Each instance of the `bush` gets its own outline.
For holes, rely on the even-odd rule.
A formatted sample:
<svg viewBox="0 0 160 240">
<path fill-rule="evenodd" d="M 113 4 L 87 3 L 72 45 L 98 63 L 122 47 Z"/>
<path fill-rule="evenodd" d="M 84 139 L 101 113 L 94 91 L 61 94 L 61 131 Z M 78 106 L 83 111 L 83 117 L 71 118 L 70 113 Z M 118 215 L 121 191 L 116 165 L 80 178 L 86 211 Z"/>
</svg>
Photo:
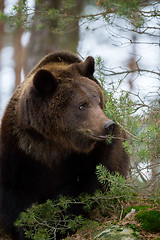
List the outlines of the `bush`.
<svg viewBox="0 0 160 240">
<path fill-rule="evenodd" d="M 93 195 L 86 194 L 82 194 L 76 199 L 60 196 L 58 200 L 56 201 L 47 200 L 46 203 L 40 204 L 34 204 L 24 212 L 21 213 L 18 219 L 15 224 L 17 227 L 21 227 L 24 229 L 26 237 L 29 239 L 30 238 L 37 240 L 38 239 L 56 239 L 58 234 L 64 235 L 68 232 L 73 232 L 77 229 L 85 225 L 88 220 L 81 215 L 76 215 L 78 216 L 72 214 L 72 209 L 75 206 L 81 207 L 85 213 L 88 213 L 88 218 L 93 207 L 98 209 L 99 214 L 104 215 L 110 212 L 119 212 L 120 214 L 124 202 L 129 200 L 132 194 L 132 189 L 126 184 L 126 180 L 121 176 L 117 173 L 113 176 L 101 165 L 97 167 L 97 173 L 98 179 L 104 188 L 104 192 L 98 191 Z M 108 192 L 108 186 L 111 189 Z"/>
</svg>

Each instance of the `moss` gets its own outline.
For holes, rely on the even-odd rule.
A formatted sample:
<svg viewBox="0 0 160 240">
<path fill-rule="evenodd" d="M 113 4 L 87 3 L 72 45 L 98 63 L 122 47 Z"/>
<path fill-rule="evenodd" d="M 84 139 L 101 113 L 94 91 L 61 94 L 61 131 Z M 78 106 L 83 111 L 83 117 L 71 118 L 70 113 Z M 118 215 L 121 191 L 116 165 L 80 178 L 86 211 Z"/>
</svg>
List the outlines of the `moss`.
<svg viewBox="0 0 160 240">
<path fill-rule="evenodd" d="M 99 226 L 99 223 L 97 221 L 89 220 L 90 219 L 86 220 L 84 225 L 80 228 L 80 231 L 84 231 L 89 230 L 87 229 L 93 230 Z"/>
<path fill-rule="evenodd" d="M 140 211 L 140 212 L 136 214 L 135 219 L 139 222 L 140 222 L 142 227 L 147 231 L 152 232 L 160 232 L 160 211 L 152 210 L 148 210 L 150 211 Z"/>
<path fill-rule="evenodd" d="M 105 228 L 102 228 L 99 230 L 93 233 L 93 239 L 98 240 L 98 239 L 103 240 L 107 239 L 110 240 L 116 240 L 114 239 L 118 240 L 127 239 L 133 240 L 138 239 L 136 236 L 136 239 L 134 233 L 133 229 L 126 227 L 122 227 L 118 225 L 112 225 Z"/>
<path fill-rule="evenodd" d="M 138 227 L 134 224 L 128 224 L 127 226 L 131 228 L 133 231 L 133 236 L 137 237 L 136 238 L 136 239 L 140 239 L 140 235 Z"/>
<path fill-rule="evenodd" d="M 149 205 L 147 206 L 139 205 L 141 206 L 132 206 L 125 209 L 122 216 L 123 217 L 127 216 L 125 215 L 129 213 L 130 213 L 132 209 L 135 209 L 137 213 L 138 212 L 141 210 L 146 210 L 151 207 Z"/>
</svg>

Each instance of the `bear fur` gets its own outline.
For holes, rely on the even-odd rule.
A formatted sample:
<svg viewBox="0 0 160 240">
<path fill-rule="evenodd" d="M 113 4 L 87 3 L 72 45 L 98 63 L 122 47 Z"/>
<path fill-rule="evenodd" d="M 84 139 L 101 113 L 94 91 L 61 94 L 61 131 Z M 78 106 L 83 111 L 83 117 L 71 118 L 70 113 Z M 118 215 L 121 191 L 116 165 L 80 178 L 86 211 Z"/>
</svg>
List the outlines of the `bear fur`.
<svg viewBox="0 0 160 240">
<path fill-rule="evenodd" d="M 90 56 L 83 62 L 76 55 L 66 52 L 57 52 L 48 55 L 38 63 L 36 67 L 30 72 L 24 81 L 15 91 L 3 115 L 0 133 L 0 217 L 1 223 L 7 231 L 11 233 L 13 239 L 20 240 L 24 239 L 23 233 L 16 231 L 13 225 L 19 214 L 35 202 L 41 203 L 49 199 L 53 199 L 57 198 L 59 194 L 76 196 L 83 192 L 92 193 L 99 187 L 95 172 L 96 166 L 101 163 L 106 166 L 108 170 L 112 172 L 117 171 L 121 174 L 126 177 L 129 167 L 129 159 L 122 146 L 123 142 L 120 129 L 103 113 L 104 103 L 104 98 L 102 90 L 93 75 L 94 71 L 94 59 Z M 115 136 L 111 144 L 107 144 L 105 140 L 110 132 Z"/>
</svg>

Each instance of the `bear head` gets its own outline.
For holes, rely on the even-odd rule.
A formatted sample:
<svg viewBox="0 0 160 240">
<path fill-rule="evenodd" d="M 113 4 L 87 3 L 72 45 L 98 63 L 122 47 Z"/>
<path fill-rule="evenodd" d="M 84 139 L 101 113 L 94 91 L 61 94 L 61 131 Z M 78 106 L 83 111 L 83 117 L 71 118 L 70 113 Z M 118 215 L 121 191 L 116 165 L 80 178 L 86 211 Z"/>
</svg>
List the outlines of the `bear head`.
<svg viewBox="0 0 160 240">
<path fill-rule="evenodd" d="M 110 133 L 115 125 L 114 122 L 107 118 L 103 111 L 104 105 L 104 98 L 102 90 L 97 81 L 93 76 L 94 70 L 94 60 L 92 57 L 88 57 L 84 62 L 78 61 L 69 64 L 62 60 L 62 62 L 48 62 L 44 64 L 40 64 L 28 75 L 28 79 L 24 85 L 23 90 L 21 93 L 21 98 L 18 116 L 18 122 L 25 132 L 25 136 L 30 136 L 38 145 L 40 141 L 48 141 L 50 145 L 57 146 L 56 149 L 66 149 L 66 151 L 74 151 L 82 153 L 86 153 L 90 152 L 98 141 L 104 141 Z M 25 144 L 23 142 L 23 149 Z"/>
</svg>

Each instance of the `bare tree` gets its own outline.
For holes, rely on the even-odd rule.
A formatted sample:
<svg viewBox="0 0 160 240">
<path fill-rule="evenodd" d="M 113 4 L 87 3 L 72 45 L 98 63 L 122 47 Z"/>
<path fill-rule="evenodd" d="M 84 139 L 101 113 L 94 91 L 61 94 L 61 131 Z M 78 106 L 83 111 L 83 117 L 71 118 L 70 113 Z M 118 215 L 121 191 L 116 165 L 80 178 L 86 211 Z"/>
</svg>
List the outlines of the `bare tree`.
<svg viewBox="0 0 160 240">
<path fill-rule="evenodd" d="M 21 73 L 23 66 L 23 53 L 24 51 L 21 40 L 22 40 L 22 35 L 24 31 L 23 27 L 21 26 L 16 28 L 13 34 L 13 41 L 14 53 L 15 69 L 15 87 L 19 85 L 21 81 Z M 22 12 L 18 12 L 17 14 L 18 16 L 16 17 L 21 18 Z M 19 0 L 18 5 L 21 5 L 21 0 Z"/>
<path fill-rule="evenodd" d="M 59 24 L 60 19 L 57 18 L 53 19 L 43 19 L 41 23 L 41 24 L 45 24 L 43 28 L 39 29 L 37 27 L 39 23 L 40 15 L 44 13 L 42 12 L 49 9 L 56 9 L 54 10 L 62 9 L 63 11 L 63 7 L 62 0 L 56 1 L 58 0 L 48 0 L 44 2 L 43 0 L 39 0 L 35 6 L 34 23 L 31 31 L 31 35 L 29 44 L 27 50 L 26 57 L 25 70 L 27 74 L 35 64 L 46 54 L 52 51 L 63 49 L 72 50 L 70 51 L 76 52 L 79 38 L 79 28 L 78 21 L 79 19 L 73 22 L 71 27 L 69 31 L 67 31 L 63 30 L 56 33 L 55 30 L 56 29 L 58 24 Z M 73 10 L 75 15 L 81 13 L 85 0 L 76 0 L 75 3 L 76 3 L 75 7 L 71 10 L 71 14 L 73 14 Z"/>
<path fill-rule="evenodd" d="M 0 65 L 1 63 L 1 53 L 3 46 L 4 32 L 4 22 L 1 22 L 0 20 Z M 4 4 L 4 0 L 0 0 L 0 11 L 3 12 L 4 12 L 4 6 L 5 8 Z M 0 89 L 0 109 L 1 107 L 1 96 L 2 92 L 1 91 L 1 86 Z M 0 87 L 1 85 L 1 78 L 0 80 Z M 0 66 L 0 71 L 1 69 L 1 64 Z"/>
<path fill-rule="evenodd" d="M 0 42 L 0 52 L 1 52 L 3 44 L 4 29 L 4 22 L 1 22 L 0 20 L 0 35 L 1 33 Z M 4 4 L 4 0 L 0 0 L 0 11 L 3 12 L 4 12 L 4 6 L 5 8 Z"/>
</svg>

